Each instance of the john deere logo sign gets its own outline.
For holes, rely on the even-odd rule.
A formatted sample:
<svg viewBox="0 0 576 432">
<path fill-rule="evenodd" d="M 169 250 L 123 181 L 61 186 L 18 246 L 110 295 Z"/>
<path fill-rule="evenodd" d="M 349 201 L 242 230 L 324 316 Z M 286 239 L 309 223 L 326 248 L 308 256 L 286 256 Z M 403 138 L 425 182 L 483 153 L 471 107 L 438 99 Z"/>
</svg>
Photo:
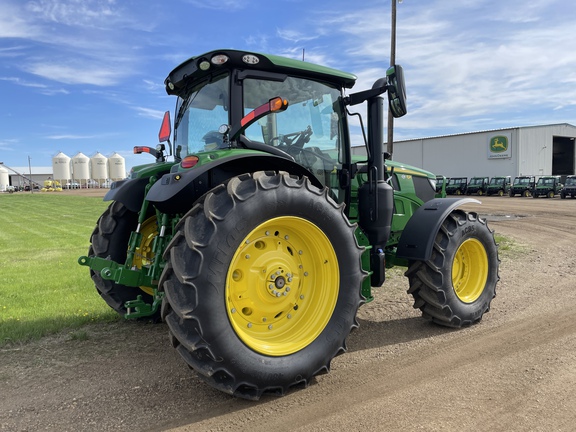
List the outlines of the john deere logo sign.
<svg viewBox="0 0 576 432">
<path fill-rule="evenodd" d="M 503 135 L 498 135 L 490 138 L 489 146 L 488 159 L 497 158 L 509 158 L 511 157 L 509 145 L 509 136 Z"/>
</svg>

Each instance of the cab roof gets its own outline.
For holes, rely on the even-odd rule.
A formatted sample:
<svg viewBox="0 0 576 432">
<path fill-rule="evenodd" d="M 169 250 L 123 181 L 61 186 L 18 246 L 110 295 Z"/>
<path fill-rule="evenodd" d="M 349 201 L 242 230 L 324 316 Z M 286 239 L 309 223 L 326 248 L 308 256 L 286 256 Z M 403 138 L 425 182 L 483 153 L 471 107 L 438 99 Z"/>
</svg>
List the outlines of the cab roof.
<svg viewBox="0 0 576 432">
<path fill-rule="evenodd" d="M 334 84 L 341 87 L 350 88 L 355 84 L 357 77 L 352 74 L 335 69 L 315 64 L 274 55 L 227 49 L 220 49 L 190 58 L 171 71 L 165 81 L 167 94 L 179 94 L 186 86 L 187 81 L 191 79 L 200 79 L 204 76 L 210 75 L 219 70 L 241 69 L 246 70 L 255 70 L 306 77 Z"/>
</svg>

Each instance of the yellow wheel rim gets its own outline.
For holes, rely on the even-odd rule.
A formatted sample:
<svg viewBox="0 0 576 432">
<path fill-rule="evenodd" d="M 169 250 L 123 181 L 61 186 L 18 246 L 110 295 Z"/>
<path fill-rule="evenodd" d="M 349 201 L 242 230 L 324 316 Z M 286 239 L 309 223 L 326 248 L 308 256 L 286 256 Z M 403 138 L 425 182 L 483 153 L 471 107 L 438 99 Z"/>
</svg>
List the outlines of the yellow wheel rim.
<svg viewBox="0 0 576 432">
<path fill-rule="evenodd" d="M 452 270 L 452 281 L 455 292 L 459 299 L 466 303 L 471 303 L 477 300 L 482 293 L 486 284 L 488 276 L 488 260 L 485 248 L 479 240 L 475 239 L 466 239 L 460 246 L 456 252 L 453 263 Z"/>
<path fill-rule="evenodd" d="M 133 260 L 133 264 L 136 268 L 140 269 L 145 266 L 151 264 L 154 257 L 154 254 L 152 250 L 152 243 L 158 234 L 157 223 L 157 218 L 153 215 L 142 224 L 140 231 L 142 238 L 140 246 L 136 248 Z M 140 286 L 140 289 L 149 295 L 153 295 L 153 288 L 146 286 Z"/>
<path fill-rule="evenodd" d="M 331 317 L 337 301 L 339 288 L 339 268 L 335 251 L 329 239 L 317 226 L 302 218 L 285 216 L 272 219 L 258 226 L 244 239 L 231 261 L 226 280 L 226 304 L 228 316 L 235 332 L 244 343 L 253 350 L 264 355 L 277 356 L 291 355 L 311 344 L 325 328 Z"/>
</svg>

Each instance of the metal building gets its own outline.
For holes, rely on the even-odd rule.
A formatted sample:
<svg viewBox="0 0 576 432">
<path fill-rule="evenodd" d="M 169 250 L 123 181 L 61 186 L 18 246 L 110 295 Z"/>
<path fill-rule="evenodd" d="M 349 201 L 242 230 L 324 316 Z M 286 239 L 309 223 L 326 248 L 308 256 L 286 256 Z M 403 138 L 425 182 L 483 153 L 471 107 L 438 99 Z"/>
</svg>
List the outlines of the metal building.
<svg viewBox="0 0 576 432">
<path fill-rule="evenodd" d="M 394 142 L 393 160 L 425 169 L 435 174 L 450 177 L 499 176 L 540 175 L 568 175 L 575 174 L 576 162 L 575 142 L 576 138 L 576 126 L 567 123 L 557 124 L 499 129 Z"/>
</svg>

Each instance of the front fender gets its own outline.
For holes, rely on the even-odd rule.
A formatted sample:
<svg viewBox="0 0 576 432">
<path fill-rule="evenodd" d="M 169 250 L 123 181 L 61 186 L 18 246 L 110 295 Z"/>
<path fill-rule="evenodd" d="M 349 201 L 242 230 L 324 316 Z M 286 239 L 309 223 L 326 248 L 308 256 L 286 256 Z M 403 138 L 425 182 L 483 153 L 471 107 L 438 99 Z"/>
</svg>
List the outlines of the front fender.
<svg viewBox="0 0 576 432">
<path fill-rule="evenodd" d="M 252 153 L 219 159 L 206 164 L 192 168 L 186 171 L 167 173 L 149 189 L 146 199 L 162 212 L 171 214 L 178 213 L 183 213 L 189 210 L 196 199 L 216 186 L 235 176 L 242 174 L 268 170 L 279 171 L 286 171 L 296 175 L 308 177 L 312 183 L 318 187 L 323 187 L 321 182 L 308 170 L 294 162 L 285 158 L 273 155 L 256 155 Z"/>
<path fill-rule="evenodd" d="M 472 198 L 437 198 L 429 201 L 417 209 L 407 223 L 403 231 L 399 241 L 396 253 L 396 257 L 411 260 L 421 260 L 425 261 L 430 259 L 436 235 L 446 217 L 456 208 L 467 203 L 474 203 L 481 204 L 481 202 Z"/>
<path fill-rule="evenodd" d="M 141 208 L 145 193 L 145 188 L 149 180 L 148 178 L 138 178 L 136 179 L 126 179 L 113 182 L 110 189 L 103 198 L 104 201 L 118 201 L 125 205 L 130 211 L 137 213 Z"/>
</svg>

